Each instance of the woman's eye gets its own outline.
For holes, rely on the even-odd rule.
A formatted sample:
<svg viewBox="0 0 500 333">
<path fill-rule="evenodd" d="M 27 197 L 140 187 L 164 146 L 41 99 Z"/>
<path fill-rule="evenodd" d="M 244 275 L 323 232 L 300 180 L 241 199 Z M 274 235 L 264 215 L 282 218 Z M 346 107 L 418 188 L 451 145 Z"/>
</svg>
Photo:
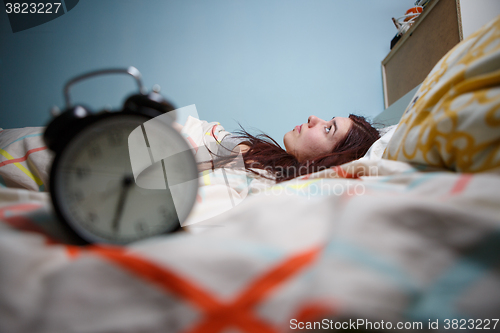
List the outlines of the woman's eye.
<svg viewBox="0 0 500 333">
<path fill-rule="evenodd" d="M 327 133 L 329 133 L 332 127 L 332 126 L 328 127 L 325 127 L 326 134 Z"/>
</svg>

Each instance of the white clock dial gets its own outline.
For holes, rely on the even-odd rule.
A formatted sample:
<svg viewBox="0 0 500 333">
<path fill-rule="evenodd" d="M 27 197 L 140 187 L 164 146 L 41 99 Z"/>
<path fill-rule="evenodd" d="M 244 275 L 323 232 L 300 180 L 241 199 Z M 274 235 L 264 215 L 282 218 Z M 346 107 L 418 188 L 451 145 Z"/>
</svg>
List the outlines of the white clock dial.
<svg viewBox="0 0 500 333">
<path fill-rule="evenodd" d="M 128 147 L 128 135 L 147 119 L 139 116 L 121 115 L 99 120 L 86 128 L 73 139 L 64 149 L 57 162 L 52 184 L 55 198 L 56 208 L 61 216 L 81 237 L 90 242 L 104 242 L 122 244 L 170 231 L 179 227 L 179 222 L 171 193 L 169 188 L 156 190 L 144 189 L 136 185 L 132 171 Z M 168 184 L 167 174 L 163 180 Z"/>
</svg>

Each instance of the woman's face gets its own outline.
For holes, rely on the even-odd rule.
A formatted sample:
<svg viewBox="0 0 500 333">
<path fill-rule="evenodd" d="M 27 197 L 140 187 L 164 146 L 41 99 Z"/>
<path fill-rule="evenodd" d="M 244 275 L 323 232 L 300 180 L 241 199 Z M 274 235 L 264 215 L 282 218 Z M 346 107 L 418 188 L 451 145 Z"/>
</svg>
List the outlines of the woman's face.
<svg viewBox="0 0 500 333">
<path fill-rule="evenodd" d="M 321 155 L 333 152 L 334 148 L 339 142 L 345 138 L 352 125 L 352 119 L 341 117 L 335 117 L 328 121 L 323 120 L 315 116 L 310 116 L 307 123 L 297 126 L 291 131 L 286 133 L 283 140 L 287 153 L 293 155 L 301 162 L 306 160 L 313 159 Z"/>
</svg>

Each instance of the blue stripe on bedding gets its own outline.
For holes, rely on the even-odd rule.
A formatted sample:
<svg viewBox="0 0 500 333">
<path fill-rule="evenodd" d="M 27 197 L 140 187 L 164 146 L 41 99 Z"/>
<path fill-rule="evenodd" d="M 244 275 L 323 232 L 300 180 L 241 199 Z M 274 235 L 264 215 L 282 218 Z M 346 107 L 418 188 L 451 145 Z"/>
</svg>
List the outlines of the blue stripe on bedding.
<svg viewBox="0 0 500 333">
<path fill-rule="evenodd" d="M 435 177 L 440 175 L 441 174 L 433 173 L 426 173 L 416 179 L 412 181 L 406 186 L 406 190 L 410 190 L 430 180 L 435 178 Z"/>
<path fill-rule="evenodd" d="M 23 140 L 30 137 L 35 137 L 40 136 L 44 133 L 38 133 L 34 134 L 31 134 L 23 136 L 11 142 L 5 146 L 0 149 L 4 149 L 6 148 L 12 144 L 18 141 Z"/>
<path fill-rule="evenodd" d="M 377 256 L 368 250 L 342 240 L 335 239 L 329 242 L 323 253 L 326 255 L 334 255 L 346 260 L 357 263 L 375 272 L 380 275 L 387 277 L 388 280 L 394 281 L 402 291 L 411 296 L 415 296 L 420 289 L 417 282 L 410 275 L 406 273 L 396 264 L 381 256 Z"/>
<path fill-rule="evenodd" d="M 430 319 L 460 319 L 465 317 L 458 312 L 457 305 L 457 301 L 472 287 L 480 282 L 487 272 L 500 264 L 500 230 L 499 230 L 482 240 L 478 246 L 465 255 L 439 277 L 435 281 L 433 285 L 428 288 L 428 292 L 420 300 L 409 309 L 409 314 L 413 317 Z"/>
</svg>

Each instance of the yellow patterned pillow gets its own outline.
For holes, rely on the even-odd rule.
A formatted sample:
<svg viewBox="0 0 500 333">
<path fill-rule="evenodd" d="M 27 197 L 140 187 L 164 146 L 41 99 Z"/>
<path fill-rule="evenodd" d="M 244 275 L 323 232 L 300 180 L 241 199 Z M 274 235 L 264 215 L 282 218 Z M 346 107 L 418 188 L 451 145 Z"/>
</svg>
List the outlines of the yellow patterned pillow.
<svg viewBox="0 0 500 333">
<path fill-rule="evenodd" d="M 402 118 L 384 153 L 384 158 L 445 168 L 460 172 L 500 171 L 500 15 L 474 34 L 457 45 L 442 58 L 425 79 Z"/>
</svg>

